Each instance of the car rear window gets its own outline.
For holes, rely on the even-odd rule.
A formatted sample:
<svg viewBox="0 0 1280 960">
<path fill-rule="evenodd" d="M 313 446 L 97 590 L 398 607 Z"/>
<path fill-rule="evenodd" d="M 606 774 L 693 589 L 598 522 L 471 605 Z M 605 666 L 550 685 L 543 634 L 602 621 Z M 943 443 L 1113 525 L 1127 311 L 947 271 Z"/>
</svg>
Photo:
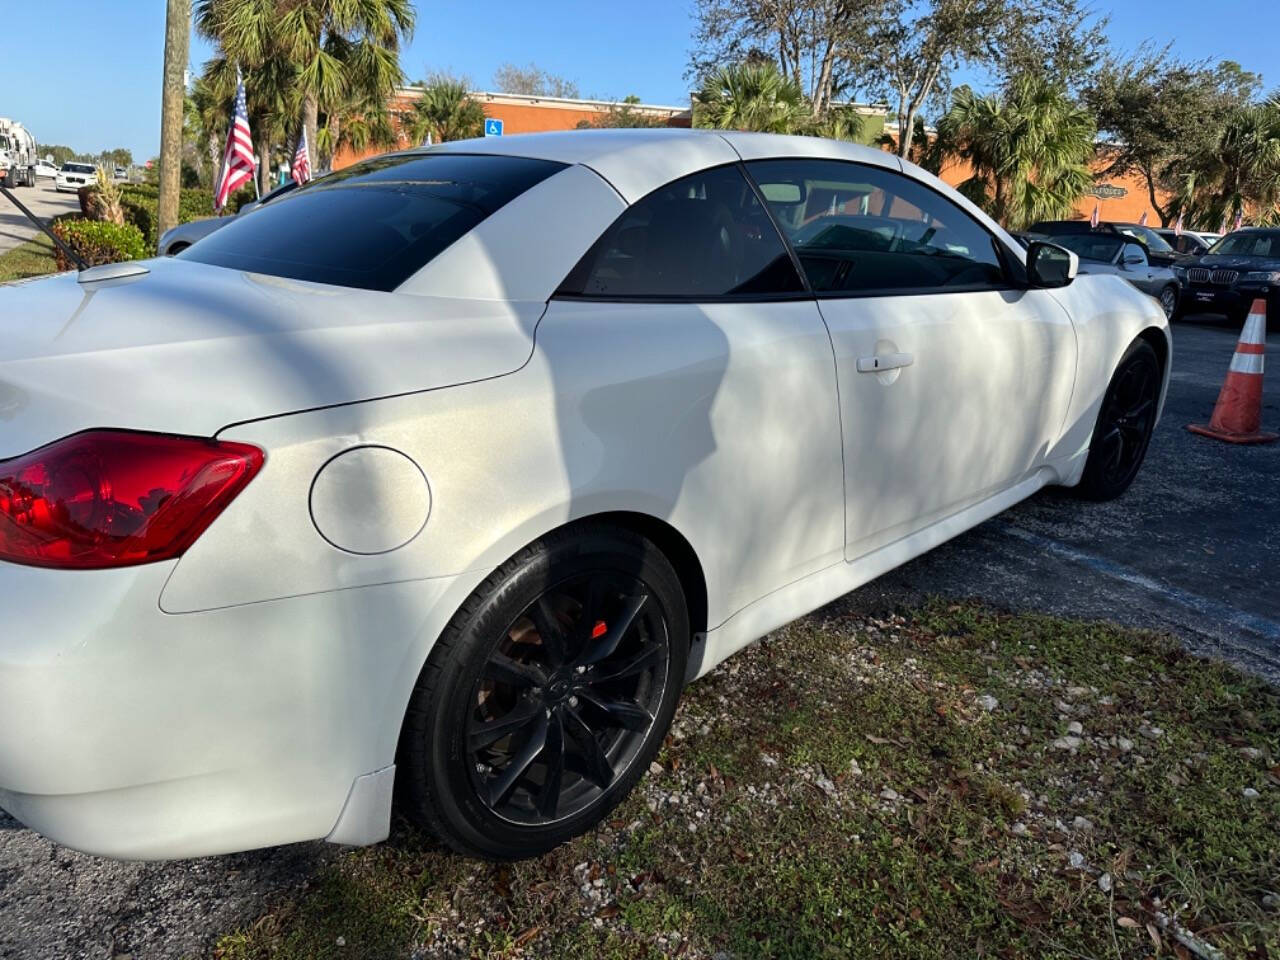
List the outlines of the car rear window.
<svg viewBox="0 0 1280 960">
<path fill-rule="evenodd" d="M 421 154 L 378 157 L 331 174 L 238 218 L 179 254 L 180 258 L 228 268 L 302 280 L 390 292 L 456 240 L 514 198 L 561 169 L 565 164 L 517 157 L 461 154 Z"/>
</svg>

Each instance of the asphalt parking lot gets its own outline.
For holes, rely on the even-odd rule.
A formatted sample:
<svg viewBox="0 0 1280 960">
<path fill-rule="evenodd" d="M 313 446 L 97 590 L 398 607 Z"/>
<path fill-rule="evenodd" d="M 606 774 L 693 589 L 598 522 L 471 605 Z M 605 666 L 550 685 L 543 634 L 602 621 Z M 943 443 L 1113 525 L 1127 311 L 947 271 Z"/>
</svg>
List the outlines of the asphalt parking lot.
<svg viewBox="0 0 1280 960">
<path fill-rule="evenodd" d="M 36 188 L 17 188 L 13 191 L 15 196 L 37 216 L 46 220 L 59 214 L 79 211 L 79 200 L 75 193 L 60 193 L 56 191 L 52 179 L 38 179 Z M 6 197 L 0 194 L 0 255 L 35 236 L 37 229 Z"/>
<path fill-rule="evenodd" d="M 1112 504 L 1086 504 L 1051 489 L 836 603 L 874 609 L 913 603 L 926 594 L 979 598 L 996 606 L 1110 620 L 1171 632 L 1195 651 L 1223 657 L 1280 683 L 1280 596 L 1274 587 L 1280 568 L 1279 503 L 1275 495 L 1280 474 L 1280 446 L 1236 447 L 1190 435 L 1184 424 L 1209 417 L 1239 330 L 1223 322 L 1178 323 L 1174 333 L 1174 374 L 1165 411 L 1141 475 L 1126 496 Z M 118 864 L 81 855 L 44 841 L 0 812 L 0 958 L 52 957 L 131 958 L 192 955 L 208 948 L 210 938 L 252 918 L 275 897 L 295 889 L 334 849 L 315 843 L 222 858 L 164 864 Z M 1265 387 L 1264 425 L 1280 428 L 1280 385 L 1274 372 Z M 1280 346 L 1280 332 L 1267 338 L 1273 358 Z"/>
</svg>

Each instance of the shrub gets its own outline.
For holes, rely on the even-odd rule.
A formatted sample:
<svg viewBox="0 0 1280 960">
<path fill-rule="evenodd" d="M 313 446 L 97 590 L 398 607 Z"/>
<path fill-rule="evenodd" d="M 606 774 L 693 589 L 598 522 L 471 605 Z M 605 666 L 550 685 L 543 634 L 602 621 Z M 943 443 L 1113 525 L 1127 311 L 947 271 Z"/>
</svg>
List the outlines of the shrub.
<svg viewBox="0 0 1280 960">
<path fill-rule="evenodd" d="M 158 244 L 158 188 L 151 184 L 132 184 L 121 188 L 121 204 L 126 222 L 136 226 L 142 234 L 148 250 L 154 252 Z M 184 223 L 212 215 L 213 196 L 211 191 L 204 189 L 182 189 L 179 196 L 179 222 Z"/>
<path fill-rule="evenodd" d="M 90 266 L 144 258 L 149 254 L 141 232 L 132 224 L 116 224 L 108 222 L 77 219 L 57 220 L 51 228 L 55 235 Z M 69 261 L 60 248 L 56 250 L 57 269 L 65 271 L 76 268 L 76 264 Z"/>
</svg>

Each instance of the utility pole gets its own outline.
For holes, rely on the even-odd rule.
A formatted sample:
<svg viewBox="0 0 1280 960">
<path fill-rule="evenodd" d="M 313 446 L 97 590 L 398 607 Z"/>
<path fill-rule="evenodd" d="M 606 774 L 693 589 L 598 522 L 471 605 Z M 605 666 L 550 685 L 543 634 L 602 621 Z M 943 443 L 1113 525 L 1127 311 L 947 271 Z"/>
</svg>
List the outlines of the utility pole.
<svg viewBox="0 0 1280 960">
<path fill-rule="evenodd" d="M 191 23 L 191 0 L 167 0 L 167 13 L 164 55 L 157 230 L 159 236 L 178 223 L 184 102 L 185 98 L 184 78 L 187 66 Z"/>
</svg>

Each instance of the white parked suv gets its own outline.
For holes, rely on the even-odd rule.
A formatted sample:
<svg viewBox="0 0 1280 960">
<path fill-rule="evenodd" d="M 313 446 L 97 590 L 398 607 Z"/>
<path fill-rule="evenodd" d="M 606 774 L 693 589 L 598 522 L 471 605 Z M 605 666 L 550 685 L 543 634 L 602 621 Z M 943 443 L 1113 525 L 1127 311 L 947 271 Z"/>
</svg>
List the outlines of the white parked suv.
<svg viewBox="0 0 1280 960">
<path fill-rule="evenodd" d="M 81 187 L 95 185 L 97 181 L 97 168 L 92 164 L 76 162 L 68 162 L 63 164 L 56 174 L 55 183 L 56 190 L 60 192 L 77 192 Z"/>
<path fill-rule="evenodd" d="M 1137 475 L 1169 381 L 1169 326 L 1157 303 L 1114 275 L 1077 275 L 1077 256 L 1051 243 L 1019 243 L 952 188 L 889 152 L 816 138 L 669 130 L 575 131 L 458 142 L 371 159 L 281 196 L 172 257 L 116 264 L 0 288 L 0 316 L 21 318 L 0 341 L 0 477 L 0 805 L 32 828 L 76 849 L 122 858 L 186 857 L 313 839 L 369 844 L 387 837 L 394 794 L 409 817 L 467 855 L 506 859 L 542 853 L 599 822 L 643 776 L 665 737 L 683 687 L 747 644 L 1054 483 L 1099 500 L 1120 495 Z"/>
</svg>

